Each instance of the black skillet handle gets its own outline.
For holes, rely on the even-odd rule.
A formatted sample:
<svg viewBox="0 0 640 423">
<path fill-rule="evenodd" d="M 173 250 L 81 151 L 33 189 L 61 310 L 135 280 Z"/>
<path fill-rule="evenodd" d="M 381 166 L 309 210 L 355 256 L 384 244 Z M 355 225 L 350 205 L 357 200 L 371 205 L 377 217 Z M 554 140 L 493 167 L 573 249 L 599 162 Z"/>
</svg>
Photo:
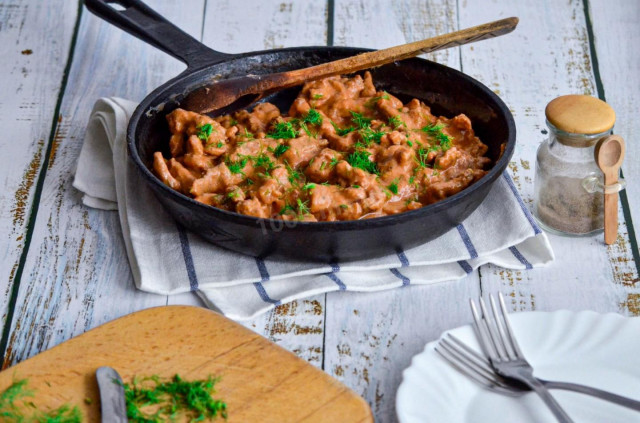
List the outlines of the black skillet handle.
<svg viewBox="0 0 640 423">
<path fill-rule="evenodd" d="M 168 21 L 140 0 L 85 0 L 86 7 L 97 16 L 165 52 L 187 64 L 188 68 L 196 68 L 201 65 L 215 63 L 223 60 L 233 55 L 215 51 L 204 45 Z M 111 3 L 121 6 L 115 8 Z"/>
</svg>

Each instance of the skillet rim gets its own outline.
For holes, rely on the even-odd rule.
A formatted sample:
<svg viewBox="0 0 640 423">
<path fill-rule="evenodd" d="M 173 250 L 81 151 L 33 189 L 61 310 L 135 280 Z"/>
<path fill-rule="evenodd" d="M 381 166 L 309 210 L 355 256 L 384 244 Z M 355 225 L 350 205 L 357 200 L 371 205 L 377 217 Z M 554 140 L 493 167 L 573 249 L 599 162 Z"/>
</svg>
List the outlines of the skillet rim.
<svg viewBox="0 0 640 423">
<path fill-rule="evenodd" d="M 173 94 L 167 92 L 187 79 L 210 68 L 235 60 L 254 56 L 256 57 L 270 54 L 327 52 L 344 52 L 357 54 L 375 50 L 366 48 L 337 46 L 304 46 L 279 49 L 265 50 L 229 55 L 193 69 L 189 67 L 183 72 L 156 88 L 143 99 L 132 114 L 127 129 L 127 140 L 128 154 L 145 179 L 174 199 L 189 207 L 193 207 L 207 213 L 214 214 L 216 218 L 227 220 L 233 219 L 236 224 L 251 226 L 264 226 L 268 223 L 280 224 L 281 219 L 260 218 L 221 209 L 201 203 L 169 187 L 160 181 L 143 162 L 137 149 L 135 132 L 142 117 L 150 110 L 148 106 L 164 94 L 164 102 L 172 102 L 172 97 L 185 90 L 175 90 Z M 284 225 L 279 231 L 298 231 L 303 232 L 360 230 L 373 227 L 382 227 L 407 220 L 415 220 L 425 218 L 461 201 L 486 185 L 491 185 L 506 169 L 515 149 L 516 139 L 516 126 L 512 113 L 502 99 L 480 81 L 453 68 L 419 57 L 402 60 L 401 62 L 415 61 L 427 63 L 431 66 L 450 72 L 474 86 L 491 98 L 499 111 L 506 117 L 507 135 L 506 146 L 501 156 L 487 174 L 478 181 L 455 194 L 437 202 L 417 209 L 396 214 L 372 218 L 355 220 L 310 222 L 298 221 L 291 227 Z"/>
</svg>

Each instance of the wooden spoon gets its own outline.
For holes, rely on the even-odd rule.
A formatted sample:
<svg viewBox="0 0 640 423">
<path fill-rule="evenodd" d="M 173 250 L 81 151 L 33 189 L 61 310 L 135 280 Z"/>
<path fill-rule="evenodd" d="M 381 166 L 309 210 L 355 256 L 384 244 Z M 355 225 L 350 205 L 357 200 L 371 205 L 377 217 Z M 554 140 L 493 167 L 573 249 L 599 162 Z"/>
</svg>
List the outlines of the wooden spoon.
<svg viewBox="0 0 640 423">
<path fill-rule="evenodd" d="M 365 69 L 379 66 L 418 55 L 503 35 L 513 31 L 519 21 L 517 17 L 512 17 L 419 41 L 377 51 L 369 52 L 303 69 L 264 75 L 248 75 L 243 77 L 213 82 L 190 93 L 181 103 L 182 108 L 200 113 L 214 113 L 218 115 L 233 110 L 245 107 L 265 96 L 280 90 L 330 76 L 351 73 Z"/>
<path fill-rule="evenodd" d="M 604 174 L 604 238 L 607 245 L 613 244 L 617 238 L 618 224 L 618 191 L 612 192 L 608 192 L 607 188 L 619 182 L 619 172 L 626 150 L 625 143 L 622 137 L 615 135 L 611 135 L 598 142 L 595 151 L 595 159 L 597 164 Z"/>
</svg>

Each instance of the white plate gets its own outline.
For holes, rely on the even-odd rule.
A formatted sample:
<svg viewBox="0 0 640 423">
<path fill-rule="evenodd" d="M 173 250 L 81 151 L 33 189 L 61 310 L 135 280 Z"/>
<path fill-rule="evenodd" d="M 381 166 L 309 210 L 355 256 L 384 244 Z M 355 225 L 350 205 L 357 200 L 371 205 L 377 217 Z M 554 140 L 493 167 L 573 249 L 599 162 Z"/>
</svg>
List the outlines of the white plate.
<svg viewBox="0 0 640 423">
<path fill-rule="evenodd" d="M 512 326 L 523 353 L 534 368 L 534 374 L 542 379 L 581 383 L 640 400 L 640 318 L 628 318 L 615 314 L 600 314 L 588 311 L 580 312 L 559 311 L 555 312 L 527 312 L 510 315 Z M 456 422 L 526 423 L 531 422 L 555 422 L 554 417 L 534 393 L 528 393 L 518 399 L 490 392 L 458 372 L 436 353 L 433 342 L 426 345 L 424 351 L 413 358 L 411 366 L 403 372 L 403 380 L 397 393 L 396 406 L 398 417 L 401 423 Z M 587 396 L 567 391 L 553 390 L 552 394 L 576 422 L 640 422 L 640 413 Z M 449 331 L 476 350 L 480 350 L 470 325 Z"/>
</svg>

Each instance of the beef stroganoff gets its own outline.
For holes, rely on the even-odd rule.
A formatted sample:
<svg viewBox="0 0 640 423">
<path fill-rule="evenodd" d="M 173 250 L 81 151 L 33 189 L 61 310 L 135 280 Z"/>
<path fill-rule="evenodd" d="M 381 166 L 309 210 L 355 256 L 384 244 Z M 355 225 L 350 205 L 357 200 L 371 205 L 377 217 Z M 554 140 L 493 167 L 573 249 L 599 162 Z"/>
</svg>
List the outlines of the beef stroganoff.
<svg viewBox="0 0 640 423">
<path fill-rule="evenodd" d="M 154 154 L 154 172 L 168 186 L 203 203 L 222 209 L 261 218 L 310 221 L 352 220 L 390 215 L 416 209 L 448 197 L 464 189 L 486 174 L 492 162 L 486 155 L 488 147 L 476 137 L 469 119 L 464 113 L 451 118 L 433 115 L 427 105 L 415 98 L 405 104 L 389 93 L 375 89 L 370 73 L 363 76 L 333 77 L 305 84 L 286 114 L 270 103 L 257 104 L 252 111 L 245 110 L 214 118 L 177 108 L 167 116 L 171 137 L 169 143 L 170 157 L 166 159 L 160 151 Z"/>
</svg>

